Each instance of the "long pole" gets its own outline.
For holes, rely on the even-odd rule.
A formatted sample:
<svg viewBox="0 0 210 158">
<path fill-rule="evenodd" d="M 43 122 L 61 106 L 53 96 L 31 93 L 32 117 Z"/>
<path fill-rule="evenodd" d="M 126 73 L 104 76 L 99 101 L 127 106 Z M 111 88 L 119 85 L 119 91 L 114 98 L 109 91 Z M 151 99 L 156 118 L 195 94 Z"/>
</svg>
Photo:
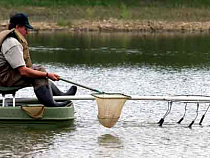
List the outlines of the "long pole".
<svg viewBox="0 0 210 158">
<path fill-rule="evenodd" d="M 140 100 L 160 101 L 170 101 L 191 102 L 206 102 L 210 103 L 210 97 L 204 96 L 145 96 L 131 95 L 129 99 L 127 100 Z M 52 97 L 57 101 L 72 100 L 95 100 L 94 96 L 90 95 L 77 95 L 73 96 L 56 96 Z M 29 98 L 16 98 L 16 102 L 30 102 L 37 101 L 37 98 L 35 97 L 31 97 Z M 109 97 L 109 99 L 112 98 L 114 99 L 119 98 L 114 96 Z"/>
<path fill-rule="evenodd" d="M 92 91 L 94 91 L 98 93 L 105 93 L 103 92 L 102 92 L 96 89 L 90 88 L 92 87 L 85 86 L 75 82 L 71 81 L 61 78 L 59 79 L 62 80 L 62 81 L 76 85 L 80 87 L 82 87 L 86 89 L 88 89 Z"/>
</svg>

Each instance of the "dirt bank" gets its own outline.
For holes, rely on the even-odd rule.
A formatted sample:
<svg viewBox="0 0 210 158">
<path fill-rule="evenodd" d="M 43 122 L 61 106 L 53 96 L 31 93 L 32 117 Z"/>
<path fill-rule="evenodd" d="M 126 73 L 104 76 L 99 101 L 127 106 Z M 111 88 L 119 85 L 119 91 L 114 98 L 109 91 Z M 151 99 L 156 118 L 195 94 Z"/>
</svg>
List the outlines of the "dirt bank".
<svg viewBox="0 0 210 158">
<path fill-rule="evenodd" d="M 70 25 L 66 26 L 60 26 L 56 23 L 50 22 L 31 22 L 35 29 L 35 32 L 39 32 L 50 31 L 54 32 L 56 31 L 83 32 L 89 32 L 87 31 L 96 32 L 182 32 L 191 33 L 204 32 L 209 33 L 210 31 L 210 21 L 206 22 L 178 22 L 156 21 L 150 21 L 128 20 L 124 20 L 110 19 L 108 20 L 93 21 L 91 20 L 76 20 L 72 21 Z M 7 28 L 7 21 L 1 21 L 0 24 L 0 30 L 3 30 Z"/>
</svg>

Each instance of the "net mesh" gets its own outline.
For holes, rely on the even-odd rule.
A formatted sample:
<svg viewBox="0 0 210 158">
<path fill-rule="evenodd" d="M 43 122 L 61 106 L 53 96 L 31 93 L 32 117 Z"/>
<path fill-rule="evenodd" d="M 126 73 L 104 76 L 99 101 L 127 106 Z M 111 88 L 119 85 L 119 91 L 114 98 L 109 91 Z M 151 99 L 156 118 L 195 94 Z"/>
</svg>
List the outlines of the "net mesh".
<svg viewBox="0 0 210 158">
<path fill-rule="evenodd" d="M 114 126 L 120 117 L 122 109 L 126 100 L 130 98 L 131 97 L 121 94 L 102 94 L 98 93 L 100 94 L 92 94 L 95 98 L 97 103 L 98 109 L 98 118 L 100 123 L 104 126 L 108 128 L 110 128 Z"/>
</svg>

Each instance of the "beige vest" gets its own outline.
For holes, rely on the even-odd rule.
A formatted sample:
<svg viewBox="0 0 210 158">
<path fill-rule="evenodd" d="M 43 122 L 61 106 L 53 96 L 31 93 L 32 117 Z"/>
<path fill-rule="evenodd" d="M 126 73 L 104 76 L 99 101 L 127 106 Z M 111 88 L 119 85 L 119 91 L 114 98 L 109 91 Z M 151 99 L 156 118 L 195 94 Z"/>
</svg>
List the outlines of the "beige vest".
<svg viewBox="0 0 210 158">
<path fill-rule="evenodd" d="M 8 34 L 14 31 L 16 36 L 17 36 L 17 40 L 20 42 L 23 47 L 23 53 L 24 59 L 26 66 L 27 67 L 31 68 L 32 67 L 32 63 L 29 52 L 28 44 L 26 40 L 23 35 L 16 30 L 14 29 L 10 30 L 7 30 L 0 32 L 0 46 L 1 46 L 4 40 L 7 36 Z"/>
</svg>

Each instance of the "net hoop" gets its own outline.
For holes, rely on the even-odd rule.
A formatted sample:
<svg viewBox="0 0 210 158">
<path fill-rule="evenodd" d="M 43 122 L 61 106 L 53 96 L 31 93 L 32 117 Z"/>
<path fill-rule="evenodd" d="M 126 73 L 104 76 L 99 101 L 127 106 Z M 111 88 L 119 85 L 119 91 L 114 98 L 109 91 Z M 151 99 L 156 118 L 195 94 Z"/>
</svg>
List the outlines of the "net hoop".
<svg viewBox="0 0 210 158">
<path fill-rule="evenodd" d="M 132 97 L 119 93 L 95 93 L 90 95 L 94 96 L 97 103 L 98 109 L 98 117 L 99 123 L 108 128 L 110 128 L 114 126 L 120 117 L 122 109 L 124 105 L 124 104 L 127 100 L 128 99 Z"/>
<path fill-rule="evenodd" d="M 132 97 L 121 93 L 92 93 L 91 95 L 95 97 L 95 98 L 106 99 L 126 99 L 124 98 L 129 99 Z"/>
</svg>

